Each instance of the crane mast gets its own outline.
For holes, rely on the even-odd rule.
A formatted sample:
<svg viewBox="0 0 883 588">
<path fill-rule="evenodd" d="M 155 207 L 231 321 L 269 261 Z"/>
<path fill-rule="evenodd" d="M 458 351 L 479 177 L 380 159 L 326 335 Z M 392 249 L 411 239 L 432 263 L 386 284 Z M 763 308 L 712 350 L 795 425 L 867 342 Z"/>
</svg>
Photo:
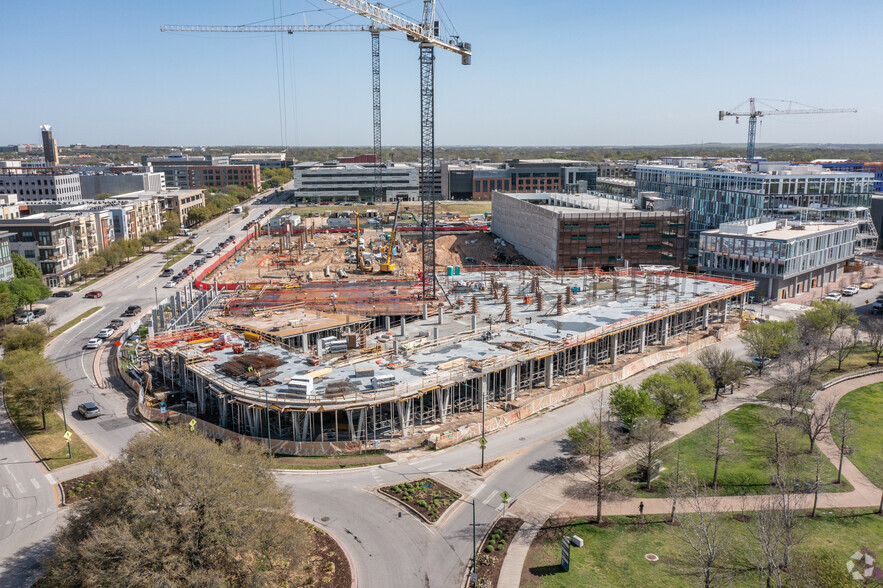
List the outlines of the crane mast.
<svg viewBox="0 0 883 588">
<path fill-rule="evenodd" d="M 748 117 L 749 121 L 748 130 L 747 159 L 753 159 L 755 152 L 755 144 L 757 119 L 765 116 L 799 114 L 821 114 L 844 113 L 854 113 L 858 111 L 854 108 L 838 109 L 824 109 L 811 107 L 802 109 L 792 109 L 793 102 L 788 101 L 788 107 L 784 109 L 778 109 L 772 106 L 767 110 L 756 110 L 756 103 L 759 99 L 752 97 L 748 99 L 749 105 L 749 109 L 747 112 L 719 111 L 719 120 L 724 120 L 725 117 L 737 117 L 737 122 L 739 117 Z"/>
<path fill-rule="evenodd" d="M 454 38 L 447 41 L 440 38 L 438 24 L 435 20 L 435 0 L 424 0 L 422 18 L 419 24 L 396 15 L 387 8 L 362 0 L 324 0 L 328 3 L 366 18 L 375 23 L 404 33 L 407 39 L 419 44 L 420 94 L 420 113 L 421 129 L 419 178 L 420 182 L 422 261 L 422 294 L 424 299 L 434 299 L 436 295 L 435 264 L 436 256 L 435 245 L 436 227 L 435 208 L 434 107 L 434 48 L 438 47 L 460 55 L 462 65 L 471 64 L 471 45 Z"/>
</svg>

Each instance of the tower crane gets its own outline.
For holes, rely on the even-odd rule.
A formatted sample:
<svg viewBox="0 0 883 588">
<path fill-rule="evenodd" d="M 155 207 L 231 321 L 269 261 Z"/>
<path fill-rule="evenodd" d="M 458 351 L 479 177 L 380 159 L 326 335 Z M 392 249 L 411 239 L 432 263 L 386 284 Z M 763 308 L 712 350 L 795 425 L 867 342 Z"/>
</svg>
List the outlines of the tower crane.
<svg viewBox="0 0 883 588">
<path fill-rule="evenodd" d="M 371 25 L 228 25 L 162 25 L 160 32 L 215 33 L 285 33 L 289 34 L 311 32 L 370 32 L 371 38 L 373 133 L 373 152 L 375 157 L 374 178 L 374 200 L 379 202 L 382 210 L 382 197 L 381 122 L 380 65 L 380 33 L 396 30 L 388 27 L 381 27 L 373 24 Z"/>
<path fill-rule="evenodd" d="M 761 100 L 753 97 L 748 100 L 749 106 L 749 110 L 746 112 L 719 111 L 719 120 L 724 120 L 725 117 L 735 116 L 738 124 L 738 117 L 748 117 L 749 121 L 747 149 L 747 159 L 753 159 L 755 151 L 755 142 L 757 119 L 761 117 L 775 115 L 800 114 L 821 114 L 844 113 L 854 113 L 858 111 L 854 108 L 842 109 L 824 109 L 812 107 L 808 107 L 801 109 L 792 109 L 793 104 L 799 104 L 792 101 L 768 100 L 771 102 L 787 102 L 787 108 L 777 108 L 767 105 L 769 110 L 756 110 L 755 103 Z M 742 107 L 744 103 L 738 107 Z"/>
<path fill-rule="evenodd" d="M 379 25 L 403 32 L 408 40 L 419 44 L 421 144 L 420 163 L 421 230 L 422 252 L 422 292 L 424 299 L 434 299 L 436 294 L 435 267 L 435 236 L 436 230 L 434 176 L 435 167 L 434 154 L 434 49 L 438 47 L 460 55 L 462 65 L 471 65 L 471 43 L 462 42 L 457 36 L 445 41 L 439 35 L 439 24 L 435 17 L 436 0 L 424 0 L 421 23 L 415 23 L 392 12 L 388 8 L 363 0 L 324 0 L 330 4 L 366 18 Z"/>
</svg>

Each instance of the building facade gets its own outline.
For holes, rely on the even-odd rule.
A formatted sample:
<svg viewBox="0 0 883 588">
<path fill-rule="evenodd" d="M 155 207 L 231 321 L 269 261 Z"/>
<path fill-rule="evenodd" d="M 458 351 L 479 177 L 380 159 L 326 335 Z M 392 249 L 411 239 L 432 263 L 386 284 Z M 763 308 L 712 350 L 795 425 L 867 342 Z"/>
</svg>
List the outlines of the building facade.
<svg viewBox="0 0 883 588">
<path fill-rule="evenodd" d="M 492 202 L 492 232 L 516 247 L 519 253 L 537 264 L 549 266 L 557 270 L 566 270 L 593 267 L 606 270 L 625 266 L 650 265 L 683 266 L 687 252 L 689 214 L 681 209 L 659 212 L 638 210 L 632 204 L 606 198 L 601 194 L 509 194 L 494 192 Z"/>
<path fill-rule="evenodd" d="M 59 161 L 57 143 L 52 134 L 51 125 L 42 125 L 41 128 L 42 141 L 45 161 L 48 166 L 53 166 L 58 165 Z"/>
<path fill-rule="evenodd" d="M 335 160 L 321 164 L 309 163 L 296 165 L 293 173 L 295 198 L 310 202 L 323 201 L 333 202 L 356 201 L 374 201 L 375 171 L 374 165 L 362 164 L 341 164 Z M 383 163 L 381 189 L 384 201 L 407 200 L 418 200 L 419 194 L 418 169 L 412 166 L 403 164 Z"/>
<path fill-rule="evenodd" d="M 261 191 L 261 176 L 259 164 L 243 164 L 239 165 L 194 166 L 188 167 L 188 180 L 190 188 L 216 187 L 221 188 L 228 186 L 250 187 L 257 191 Z"/>
<path fill-rule="evenodd" d="M 165 184 L 167 188 L 190 188 L 189 166 L 223 166 L 231 164 L 229 156 L 192 156 L 178 155 L 166 157 L 151 157 L 143 156 L 141 161 L 146 171 L 162 172 L 165 176 Z"/>
<path fill-rule="evenodd" d="M 80 174 L 81 193 L 84 200 L 91 200 L 102 194 L 116 195 L 143 191 L 158 193 L 165 189 L 165 174 L 157 172 L 143 173 L 108 173 Z"/>
<path fill-rule="evenodd" d="M 170 190 L 160 195 L 163 205 L 163 211 L 172 213 L 178 220 L 181 226 L 186 226 L 187 222 L 187 215 L 190 209 L 201 206 L 205 206 L 205 194 L 203 190 Z"/>
<path fill-rule="evenodd" d="M 11 256 L 10 239 L 13 234 L 5 231 L 0 231 L 0 281 L 7 281 L 15 277 L 14 274 L 14 269 Z"/>
<path fill-rule="evenodd" d="M 63 171 L 59 168 L 10 168 L 0 169 L 0 194 L 16 194 L 19 201 L 25 202 L 35 200 L 52 200 L 69 203 L 78 201 L 82 199 L 79 174 Z"/>
<path fill-rule="evenodd" d="M 229 159 L 231 164 L 256 164 L 260 166 L 261 170 L 266 169 L 273 169 L 290 168 L 294 161 L 286 158 L 285 152 L 280 153 L 240 153 L 231 155 Z"/>
<path fill-rule="evenodd" d="M 447 200 L 490 200 L 494 191 L 510 193 L 521 193 L 578 191 L 585 192 L 596 190 L 597 168 L 582 161 L 550 159 L 520 160 L 515 159 L 500 163 L 492 163 L 476 161 L 444 161 L 438 167 L 441 176 L 438 180 L 441 198 Z"/>
<path fill-rule="evenodd" d="M 768 218 L 756 218 L 722 224 L 718 229 L 703 231 L 700 236 L 699 271 L 716 275 L 757 281 L 756 295 L 772 300 L 786 299 L 839 279 L 842 274 L 844 263 L 855 256 L 858 227 L 856 223 L 797 222 Z"/>
<path fill-rule="evenodd" d="M 695 232 L 716 228 L 723 223 L 779 214 L 787 208 L 800 207 L 870 208 L 873 180 L 873 175 L 868 173 L 836 172 L 826 170 L 819 165 L 792 165 L 785 163 L 726 161 L 709 163 L 704 160 L 677 160 L 675 165 L 639 165 L 635 167 L 636 192 L 657 192 L 659 196 L 673 201 L 673 206 L 690 210 L 691 228 Z"/>
</svg>

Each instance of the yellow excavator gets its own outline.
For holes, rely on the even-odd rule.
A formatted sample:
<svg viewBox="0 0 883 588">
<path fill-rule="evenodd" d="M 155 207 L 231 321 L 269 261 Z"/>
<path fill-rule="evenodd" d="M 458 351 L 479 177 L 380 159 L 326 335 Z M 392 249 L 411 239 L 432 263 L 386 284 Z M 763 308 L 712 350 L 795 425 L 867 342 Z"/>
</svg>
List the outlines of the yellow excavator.
<svg viewBox="0 0 883 588">
<path fill-rule="evenodd" d="M 395 208 L 393 224 L 386 254 L 386 260 L 380 264 L 380 273 L 394 273 L 396 270 L 396 265 L 393 261 L 392 257 L 397 237 L 397 227 L 399 215 L 399 208 L 402 200 L 398 200 Z"/>
</svg>

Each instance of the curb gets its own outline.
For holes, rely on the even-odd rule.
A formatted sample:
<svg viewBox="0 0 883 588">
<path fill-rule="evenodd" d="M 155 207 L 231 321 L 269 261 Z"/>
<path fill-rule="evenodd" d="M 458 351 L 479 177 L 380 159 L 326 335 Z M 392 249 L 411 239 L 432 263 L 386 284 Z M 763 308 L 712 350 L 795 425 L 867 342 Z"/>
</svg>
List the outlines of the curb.
<svg viewBox="0 0 883 588">
<path fill-rule="evenodd" d="M 355 570 L 354 561 L 344 544 L 327 525 L 321 525 L 322 529 L 321 530 L 332 538 L 338 545 L 345 556 L 350 567 L 351 580 L 351 584 L 354 588 L 358 586 L 358 578 Z M 305 519 L 295 515 L 294 516 L 298 519 L 318 528 L 320 524 L 314 521 Z"/>
</svg>

